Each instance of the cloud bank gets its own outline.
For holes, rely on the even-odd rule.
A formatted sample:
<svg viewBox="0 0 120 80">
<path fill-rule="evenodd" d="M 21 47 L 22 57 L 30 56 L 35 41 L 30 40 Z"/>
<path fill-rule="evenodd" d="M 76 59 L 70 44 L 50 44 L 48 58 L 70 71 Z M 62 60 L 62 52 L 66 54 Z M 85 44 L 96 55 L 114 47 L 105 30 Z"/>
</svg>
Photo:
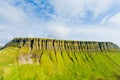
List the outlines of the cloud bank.
<svg viewBox="0 0 120 80">
<path fill-rule="evenodd" d="M 120 8 L 119 10 L 120 4 L 119 6 L 120 1 L 118 0 L 115 1 L 111 0 L 63 0 L 15 0 L 3 0 L 0 3 L 0 45 L 3 45 L 13 38 L 16 37 L 44 37 L 53 38 L 78 40 L 82 40 L 101 41 L 111 41 L 116 43 L 120 45 L 120 36 L 119 38 L 120 31 L 119 33 L 120 27 Z"/>
</svg>

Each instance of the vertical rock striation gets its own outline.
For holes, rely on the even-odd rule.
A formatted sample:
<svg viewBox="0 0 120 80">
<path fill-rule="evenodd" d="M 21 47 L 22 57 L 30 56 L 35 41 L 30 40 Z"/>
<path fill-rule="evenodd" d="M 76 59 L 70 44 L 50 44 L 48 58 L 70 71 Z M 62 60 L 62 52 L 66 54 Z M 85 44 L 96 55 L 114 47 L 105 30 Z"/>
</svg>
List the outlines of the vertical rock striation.
<svg viewBox="0 0 120 80">
<path fill-rule="evenodd" d="M 12 40 L 12 41 L 5 45 L 5 47 L 9 47 L 9 46 L 21 48 L 25 47 L 30 49 L 31 50 L 35 50 L 33 49 L 40 50 L 40 49 L 47 50 L 61 50 L 59 49 L 66 50 L 70 50 L 68 49 L 75 50 L 79 50 L 83 52 L 86 51 L 90 52 L 95 51 L 110 51 L 115 50 L 120 48 L 115 44 L 111 42 L 102 42 L 86 41 L 78 41 L 62 40 L 52 39 L 36 38 L 16 38 Z"/>
<path fill-rule="evenodd" d="M 66 53 L 69 58 L 73 63 L 75 58 L 77 60 L 76 52 L 77 53 L 89 53 L 106 52 L 110 52 L 119 51 L 119 47 L 115 44 L 111 42 L 102 42 L 86 41 L 79 41 L 63 40 L 50 39 L 38 38 L 16 38 L 14 39 L 4 46 L 7 47 L 16 47 L 20 48 L 20 50 L 19 63 L 23 64 L 27 64 L 27 63 L 31 64 L 31 63 L 35 62 L 39 64 L 41 61 L 42 56 L 43 54 L 47 54 L 52 62 L 53 58 L 53 54 L 55 56 L 55 60 L 57 61 L 57 57 L 56 55 L 60 53 L 60 54 L 64 60 L 65 56 L 64 58 L 63 53 L 65 54 Z M 74 56 L 74 57 L 71 56 L 75 55 Z"/>
</svg>

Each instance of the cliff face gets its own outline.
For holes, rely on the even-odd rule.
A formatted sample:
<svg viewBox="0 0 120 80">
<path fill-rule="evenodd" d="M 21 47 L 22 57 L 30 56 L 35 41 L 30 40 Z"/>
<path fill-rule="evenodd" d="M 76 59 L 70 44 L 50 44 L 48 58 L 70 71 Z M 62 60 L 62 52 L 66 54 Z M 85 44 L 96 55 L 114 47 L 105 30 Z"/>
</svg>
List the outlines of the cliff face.
<svg viewBox="0 0 120 80">
<path fill-rule="evenodd" d="M 101 42 L 85 41 L 78 41 L 62 40 L 51 39 L 35 38 L 16 38 L 12 40 L 12 41 L 5 45 L 5 47 L 11 47 L 9 46 L 21 48 L 20 49 L 19 63 L 20 63 L 24 64 L 29 63 L 29 64 L 35 62 L 39 64 L 41 60 L 43 54 L 47 54 L 49 56 L 50 60 L 54 61 L 53 60 L 53 54 L 55 58 L 56 61 L 57 59 L 56 55 L 59 54 L 60 54 L 62 58 L 66 58 L 62 55 L 64 54 L 68 54 L 66 55 L 68 56 L 70 60 L 74 62 L 73 58 L 77 59 L 76 53 L 80 54 L 81 53 L 90 53 L 105 52 L 109 52 L 118 51 L 119 49 L 119 48 L 116 44 L 109 42 Z M 74 57 L 71 56 L 75 55 L 74 56 Z"/>
<path fill-rule="evenodd" d="M 35 49 L 38 50 L 42 49 L 45 50 L 75 50 L 84 51 L 82 52 L 87 51 L 110 51 L 115 50 L 120 48 L 115 44 L 111 42 L 101 42 L 85 41 L 78 41 L 62 40 L 51 39 L 35 38 L 16 38 L 12 40 L 12 41 L 5 45 L 5 47 L 11 46 L 21 48 L 25 47 L 30 49 L 31 50 Z"/>
<path fill-rule="evenodd" d="M 0 50 L 4 47 L 0 46 Z"/>
</svg>

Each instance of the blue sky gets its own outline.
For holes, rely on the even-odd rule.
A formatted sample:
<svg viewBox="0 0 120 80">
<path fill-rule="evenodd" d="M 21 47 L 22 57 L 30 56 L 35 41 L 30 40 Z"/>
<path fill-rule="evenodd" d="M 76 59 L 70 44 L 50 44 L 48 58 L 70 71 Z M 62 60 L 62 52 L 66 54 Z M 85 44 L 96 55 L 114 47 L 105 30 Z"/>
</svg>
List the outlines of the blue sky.
<svg viewBox="0 0 120 80">
<path fill-rule="evenodd" d="M 106 41 L 113 42 L 119 45 L 120 45 L 120 35 L 119 37 L 120 31 L 120 0 L 1 0 L 0 3 L 0 45 L 3 45 L 15 37 L 44 37 L 48 38 L 67 39 L 75 40 L 98 41 Z"/>
</svg>

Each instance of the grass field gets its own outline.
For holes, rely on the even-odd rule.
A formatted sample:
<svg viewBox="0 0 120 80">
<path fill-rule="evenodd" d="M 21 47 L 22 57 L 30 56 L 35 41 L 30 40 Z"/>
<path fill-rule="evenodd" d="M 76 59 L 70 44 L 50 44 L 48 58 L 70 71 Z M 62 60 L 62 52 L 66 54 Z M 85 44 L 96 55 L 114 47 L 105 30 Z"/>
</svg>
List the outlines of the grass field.
<svg viewBox="0 0 120 80">
<path fill-rule="evenodd" d="M 17 48 L 13 47 L 9 47 L 2 50 L 0 50 L 0 80 L 120 80 L 120 53 L 118 52 L 107 52 L 89 53 L 85 53 L 79 52 L 79 51 L 74 54 L 74 52 L 70 51 L 62 51 L 62 53 L 61 53 L 58 51 L 56 51 L 56 55 L 52 54 L 55 52 L 51 51 L 44 51 L 39 65 L 35 63 L 31 64 L 26 64 L 22 65 L 18 63 L 18 60 L 17 60 L 20 53 L 20 50 Z M 50 58 L 49 53 L 51 53 L 51 57 Z M 69 57 L 68 55 L 69 53 Z"/>
</svg>

